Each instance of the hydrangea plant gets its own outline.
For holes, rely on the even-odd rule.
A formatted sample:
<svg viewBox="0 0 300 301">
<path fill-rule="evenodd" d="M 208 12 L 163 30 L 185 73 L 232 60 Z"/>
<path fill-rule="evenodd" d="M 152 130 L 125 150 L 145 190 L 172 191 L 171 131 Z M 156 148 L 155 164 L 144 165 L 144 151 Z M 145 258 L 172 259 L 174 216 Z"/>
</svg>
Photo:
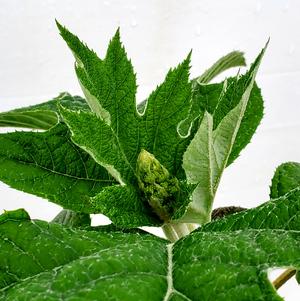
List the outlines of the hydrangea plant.
<svg viewBox="0 0 300 301">
<path fill-rule="evenodd" d="M 57 22 L 60 33 L 75 57 L 75 70 L 85 98 L 63 93 L 48 102 L 0 114 L 0 126 L 28 128 L 33 130 L 0 134 L 0 179 L 11 187 L 41 197 L 64 208 L 52 222 L 32 220 L 24 209 L 4 212 L 0 217 L 0 300 L 13 301 L 22 300 L 143 300 L 147 301 L 224 300 L 282 300 L 275 290 L 300 268 L 300 164 L 287 162 L 277 168 L 271 185 L 270 200 L 255 208 L 249 209 L 230 207 L 213 210 L 214 198 L 225 168 L 234 162 L 242 150 L 250 141 L 263 116 L 263 100 L 255 78 L 266 48 L 261 51 L 247 72 L 227 79 L 220 83 L 208 83 L 218 75 L 231 67 L 246 66 L 242 52 L 234 51 L 223 57 L 196 79 L 189 80 L 191 53 L 175 68 L 169 70 L 165 79 L 146 100 L 138 104 L 136 100 L 136 74 L 122 44 L 119 29 L 110 42 L 105 57 L 101 59 L 72 33 Z M 90 214 L 105 214 L 113 223 L 105 226 L 91 226 Z M 267 270 L 278 267 L 289 268 L 273 284 L 268 280 Z M 142 226 L 162 227 L 166 238 L 157 237 L 141 229 Z"/>
</svg>

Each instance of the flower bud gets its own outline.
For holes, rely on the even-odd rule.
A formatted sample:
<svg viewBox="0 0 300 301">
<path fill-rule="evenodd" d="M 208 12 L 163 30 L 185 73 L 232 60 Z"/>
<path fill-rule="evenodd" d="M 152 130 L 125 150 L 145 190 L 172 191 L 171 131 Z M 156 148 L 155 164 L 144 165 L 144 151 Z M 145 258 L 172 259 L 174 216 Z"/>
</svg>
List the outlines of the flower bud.
<svg viewBox="0 0 300 301">
<path fill-rule="evenodd" d="M 144 194 L 148 202 L 155 212 L 162 220 L 166 222 L 170 220 L 175 210 L 174 206 L 176 203 L 176 199 L 180 192 L 180 188 L 178 179 L 171 175 L 167 169 L 151 154 L 145 150 L 141 150 L 137 160 L 137 167 L 138 183 L 139 187 Z"/>
</svg>

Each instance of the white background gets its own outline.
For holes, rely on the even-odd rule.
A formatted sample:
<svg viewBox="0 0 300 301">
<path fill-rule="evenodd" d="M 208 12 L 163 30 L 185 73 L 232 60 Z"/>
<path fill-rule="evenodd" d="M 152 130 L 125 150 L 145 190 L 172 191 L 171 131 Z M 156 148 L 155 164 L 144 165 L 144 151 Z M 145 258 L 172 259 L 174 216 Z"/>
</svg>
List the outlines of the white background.
<svg viewBox="0 0 300 301">
<path fill-rule="evenodd" d="M 138 100 L 144 99 L 154 87 L 162 81 L 169 67 L 177 65 L 193 48 L 191 76 L 197 76 L 207 68 L 217 59 L 231 50 L 238 49 L 245 52 L 248 64 L 254 59 L 269 37 L 271 41 L 257 79 L 265 100 L 265 118 L 251 143 L 236 162 L 226 170 L 216 201 L 216 206 L 233 204 L 251 207 L 259 204 L 268 199 L 269 186 L 272 175 L 276 166 L 285 161 L 300 161 L 299 119 L 300 107 L 300 2 L 272 0 L 266 1 L 211 1 L 196 0 L 192 1 L 120 1 L 66 1 L 0 0 L 0 111 L 37 103 L 52 98 L 62 91 L 81 94 L 74 72 L 72 55 L 58 34 L 54 20 L 56 18 L 101 55 L 105 53 L 107 43 L 120 25 L 122 38 L 137 73 L 139 87 Z M 4 184 L 0 184 L 0 210 L 5 209 L 26 208 L 33 218 L 51 220 L 58 211 L 59 207 L 36 197 L 12 190 Z M 288 300 L 299 300 L 300 291 L 295 282 L 291 282 L 278 292 Z M 226 74 L 235 74 L 236 70 Z"/>
</svg>

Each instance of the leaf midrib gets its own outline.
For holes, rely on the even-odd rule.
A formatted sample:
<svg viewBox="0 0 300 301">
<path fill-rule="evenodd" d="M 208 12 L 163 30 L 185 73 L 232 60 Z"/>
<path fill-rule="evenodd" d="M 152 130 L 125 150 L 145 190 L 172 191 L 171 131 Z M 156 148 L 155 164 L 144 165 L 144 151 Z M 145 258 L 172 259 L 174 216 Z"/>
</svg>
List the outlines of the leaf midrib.
<svg viewBox="0 0 300 301">
<path fill-rule="evenodd" d="M 7 160 L 9 160 L 14 162 L 16 161 L 22 164 L 27 165 L 31 165 L 36 166 L 42 169 L 47 171 L 61 176 L 68 177 L 73 179 L 87 181 L 103 183 L 104 182 L 110 183 L 114 183 L 114 181 L 113 180 L 95 179 L 89 178 L 85 178 L 77 177 L 72 175 L 66 174 L 50 169 L 46 167 L 42 166 L 35 162 L 35 163 L 23 161 L 19 159 L 18 160 L 7 157 L 6 161 Z"/>
</svg>

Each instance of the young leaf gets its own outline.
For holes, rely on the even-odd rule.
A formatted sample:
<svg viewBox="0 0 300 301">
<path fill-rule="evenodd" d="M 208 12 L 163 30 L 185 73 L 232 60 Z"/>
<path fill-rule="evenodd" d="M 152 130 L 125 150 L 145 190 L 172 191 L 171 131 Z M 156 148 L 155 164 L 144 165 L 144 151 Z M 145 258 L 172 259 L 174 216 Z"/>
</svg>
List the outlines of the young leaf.
<svg viewBox="0 0 300 301">
<path fill-rule="evenodd" d="M 136 78 L 132 66 L 120 41 L 119 29 L 116 33 L 109 45 L 105 59 L 103 61 L 97 57 L 97 55 L 86 46 L 75 36 L 64 27 L 57 23 L 62 36 L 72 51 L 76 59 L 76 71 L 79 81 L 88 103 L 95 114 L 106 122 L 111 127 L 114 134 L 118 139 L 128 157 L 134 162 L 137 149 L 140 142 L 138 121 L 139 117 L 136 108 L 135 93 L 136 95 Z M 135 164 L 130 161 L 129 164 Z"/>
<path fill-rule="evenodd" d="M 0 242 L 0 300 L 38 300 L 42 298 L 50 300 L 94 300 L 100 296 L 104 299 L 153 301 L 160 300 L 229 300 L 281 300 L 267 278 L 266 269 L 285 266 L 300 267 L 300 235 L 298 231 L 271 230 L 251 230 L 228 232 L 196 232 L 172 245 L 163 240 L 148 234 L 96 231 L 89 231 L 67 228 L 57 224 L 26 220 L 23 213 L 19 211 L 20 220 L 17 213 L 5 214 L 0 219 L 0 233 L 3 238 Z"/>
<path fill-rule="evenodd" d="M 121 142 L 112 127 L 94 113 L 78 111 L 77 112 L 68 110 L 61 106 L 60 112 L 64 120 L 71 130 L 73 142 L 90 154 L 96 162 L 106 168 L 113 177 L 121 184 L 134 182 L 135 176 L 135 166 L 130 162 L 131 158 L 131 154 L 128 154 L 124 148 L 124 143 Z"/>
<path fill-rule="evenodd" d="M 114 134 L 127 157 L 127 160 L 134 170 L 139 151 L 143 148 L 152 153 L 170 172 L 176 176 L 177 171 L 181 169 L 181 160 L 184 150 L 180 146 L 182 138 L 179 134 L 177 128 L 179 123 L 186 118 L 190 107 L 191 85 L 188 81 L 190 56 L 181 64 L 177 68 L 170 70 L 164 82 L 152 93 L 147 101 L 146 108 L 143 117 L 138 113 L 135 100 L 136 82 L 132 66 L 120 41 L 119 30 L 110 43 L 104 60 L 99 59 L 96 54 L 65 28 L 58 24 L 61 34 L 74 54 L 77 61 L 76 66 L 76 72 L 88 102 L 94 113 L 110 126 Z M 69 124 L 73 132 L 72 125 Z"/>
<path fill-rule="evenodd" d="M 190 53 L 187 58 L 176 68 L 169 71 L 164 82 L 152 92 L 147 101 L 146 107 L 142 122 L 141 132 L 144 138 L 143 148 L 152 154 L 176 177 L 181 168 L 181 162 L 184 149 L 180 146 L 184 139 L 178 131 L 178 127 L 181 121 L 187 117 L 191 103 L 190 104 L 191 92 L 191 85 L 189 82 L 189 75 Z"/>
<path fill-rule="evenodd" d="M 245 113 L 256 75 L 260 62 L 266 48 L 264 48 L 251 68 L 247 83 L 240 101 L 221 121 L 215 129 L 213 117 L 208 113 L 205 114 L 198 130 L 183 156 L 183 167 L 186 173 L 188 182 L 194 184 L 198 184 L 193 194 L 193 200 L 190 206 L 189 212 L 185 218 L 190 222 L 198 222 L 203 223 L 207 222 L 210 218 L 211 211 L 214 198 L 220 179 L 229 159 L 243 118 Z"/>
<path fill-rule="evenodd" d="M 226 55 L 221 58 L 216 62 L 207 70 L 200 76 L 195 79 L 194 80 L 195 83 L 204 84 L 208 83 L 217 76 L 228 69 L 235 67 L 246 66 L 246 64 L 243 52 L 237 51 L 232 51 Z"/>
<path fill-rule="evenodd" d="M 276 198 L 284 195 L 293 189 L 300 186 L 300 164 L 295 162 L 288 162 L 282 164 L 278 167 L 277 168 L 275 173 L 272 179 L 272 184 L 270 188 L 270 197 L 272 198 Z"/>
<path fill-rule="evenodd" d="M 192 107 L 189 116 L 181 125 L 181 130 L 186 131 L 185 129 L 193 120 L 200 121 L 205 111 L 209 112 L 213 117 L 214 125 L 214 129 L 218 126 L 221 121 L 239 102 L 244 92 L 252 72 L 251 69 L 244 75 L 234 78 L 228 78 L 225 82 L 214 84 L 198 84 L 194 86 L 192 101 Z M 242 121 L 232 148 L 231 154 L 226 165 L 233 163 L 240 153 L 250 141 L 258 126 L 263 116 L 263 101 L 260 90 L 255 82 L 254 83 Z"/>
<path fill-rule="evenodd" d="M 182 170 L 181 160 L 184 149 L 180 146 L 183 139 L 179 134 L 177 128 L 179 123 L 187 116 L 190 105 L 191 85 L 188 81 L 190 56 L 181 64 L 176 69 L 170 70 L 164 82 L 152 93 L 147 101 L 146 109 L 142 116 L 137 111 L 135 99 L 136 88 L 135 77 L 132 66 L 120 41 L 119 30 L 110 43 L 104 60 L 98 59 L 97 55 L 66 29 L 58 24 L 61 34 L 76 57 L 76 70 L 79 80 L 93 113 L 70 111 L 61 106 L 60 113 L 72 132 L 72 141 L 93 156 L 96 162 L 106 168 L 111 175 L 122 185 L 127 185 L 117 190 L 122 194 L 115 193 L 114 200 L 110 197 L 109 203 L 114 204 L 115 208 L 109 207 L 102 196 L 108 197 L 105 190 L 94 198 L 98 203 L 97 208 L 101 208 L 106 214 L 120 226 L 138 226 L 142 220 L 149 219 L 153 221 L 153 217 L 144 216 L 149 207 L 139 211 L 140 216 L 135 220 L 132 216 L 132 208 L 141 208 L 146 205 L 140 193 L 137 193 L 137 182 L 136 167 L 138 155 L 143 148 L 152 152 L 171 174 L 176 175 L 178 170 Z M 174 205 L 172 216 L 178 217 L 184 214 L 187 201 L 182 195 L 182 200 Z M 116 207 L 120 202 L 125 206 Z M 128 209 L 125 205 L 128 201 Z M 119 197 L 123 197 L 121 202 Z"/>
<path fill-rule="evenodd" d="M 150 206 L 140 193 L 132 186 L 126 185 L 127 186 L 115 185 L 104 188 L 101 192 L 91 199 L 91 203 L 95 209 L 96 212 L 100 212 L 108 216 L 115 225 L 122 228 L 132 228 L 142 226 L 159 226 L 163 223 L 154 212 Z"/>
<path fill-rule="evenodd" d="M 88 107 L 84 99 L 79 96 L 72 96 L 65 92 L 50 101 L 39 104 L 6 112 L 0 113 L 0 127 L 18 127 L 36 129 L 41 129 L 46 130 L 57 124 L 59 120 L 59 116 L 57 109 L 57 105 L 58 101 L 68 108 L 86 110 L 88 110 Z"/>
<path fill-rule="evenodd" d="M 91 213 L 95 213 L 90 203 L 90 197 L 98 193 L 107 185 L 111 185 L 115 182 L 103 168 L 95 163 L 91 157 L 72 143 L 67 127 L 63 124 L 59 124 L 45 133 L 23 132 L 8 133 L 0 135 L 0 179 L 5 183 L 16 189 L 45 198 L 66 208 L 81 212 Z"/>
</svg>

